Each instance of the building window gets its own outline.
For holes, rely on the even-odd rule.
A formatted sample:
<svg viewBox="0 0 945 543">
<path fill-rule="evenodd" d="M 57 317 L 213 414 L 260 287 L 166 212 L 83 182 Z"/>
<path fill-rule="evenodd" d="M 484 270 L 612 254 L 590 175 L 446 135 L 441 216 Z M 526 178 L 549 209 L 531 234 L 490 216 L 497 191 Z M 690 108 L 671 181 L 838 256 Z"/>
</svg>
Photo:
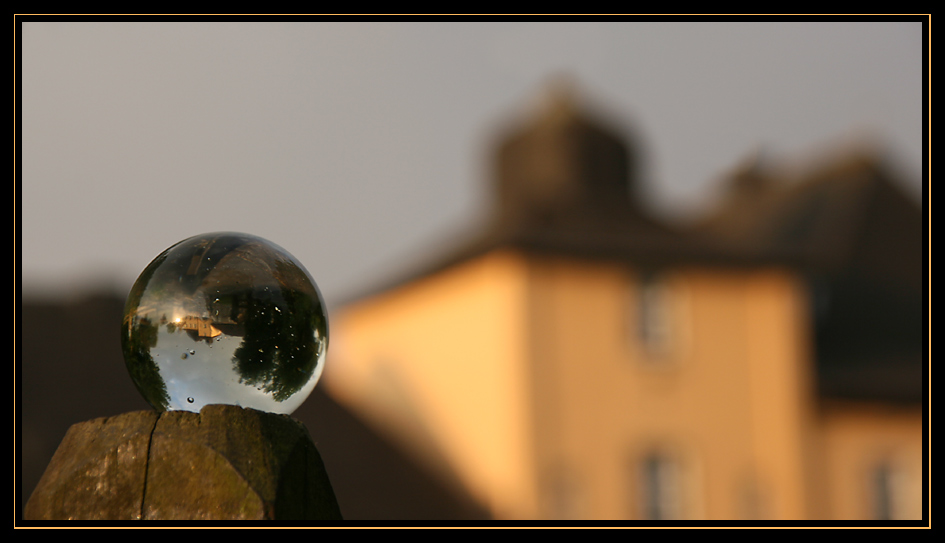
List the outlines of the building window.
<svg viewBox="0 0 945 543">
<path fill-rule="evenodd" d="M 874 467 L 870 473 L 870 484 L 872 491 L 872 518 L 876 520 L 901 520 L 909 517 L 907 499 L 907 477 L 905 471 L 889 461 L 883 461 Z"/>
<path fill-rule="evenodd" d="M 677 520 L 683 518 L 683 490 L 682 471 L 679 461 L 674 457 L 661 453 L 651 453 L 641 460 L 639 472 L 641 516 L 645 520 Z"/>
<path fill-rule="evenodd" d="M 636 302 L 636 335 L 639 342 L 646 354 L 653 357 L 662 357 L 668 354 L 672 342 L 671 311 L 671 302 L 669 294 L 669 289 L 665 281 L 653 273 L 648 273 L 641 277 Z"/>
</svg>

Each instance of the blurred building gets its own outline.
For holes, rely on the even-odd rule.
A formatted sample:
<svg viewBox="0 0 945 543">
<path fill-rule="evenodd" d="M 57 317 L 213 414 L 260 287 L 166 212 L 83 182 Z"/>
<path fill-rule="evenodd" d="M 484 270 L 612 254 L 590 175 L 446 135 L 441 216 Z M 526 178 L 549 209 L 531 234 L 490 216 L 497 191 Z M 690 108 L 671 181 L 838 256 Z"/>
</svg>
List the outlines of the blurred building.
<svg viewBox="0 0 945 543">
<path fill-rule="evenodd" d="M 484 231 L 424 271 L 347 305 L 332 321 L 332 359 L 324 379 L 329 393 L 501 519 L 919 519 L 923 511 L 924 316 L 922 221 L 917 203 L 902 193 L 880 160 L 867 153 L 850 153 L 793 175 L 751 163 L 731 176 L 727 198 L 703 220 L 686 229 L 667 226 L 649 216 L 635 198 L 637 151 L 620 133 L 564 95 L 504 137 L 496 155 L 495 214 Z"/>
</svg>

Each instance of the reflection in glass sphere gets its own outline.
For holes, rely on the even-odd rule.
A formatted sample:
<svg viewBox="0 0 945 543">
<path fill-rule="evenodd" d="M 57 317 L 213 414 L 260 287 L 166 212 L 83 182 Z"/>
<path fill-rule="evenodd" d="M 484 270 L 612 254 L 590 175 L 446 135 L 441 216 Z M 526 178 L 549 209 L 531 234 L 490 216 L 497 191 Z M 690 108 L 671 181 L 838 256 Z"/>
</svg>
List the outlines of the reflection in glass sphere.
<svg viewBox="0 0 945 543">
<path fill-rule="evenodd" d="M 291 413 L 308 397 L 322 373 L 328 340 L 327 319 L 323 297 L 306 269 L 285 250 L 261 238 L 244 234 L 224 232 L 200 235 L 179 242 L 157 256 L 139 276 L 127 299 L 122 327 L 122 349 L 131 378 L 146 400 L 158 411 L 183 410 L 198 412 L 206 404 L 228 404 L 285 414 Z"/>
</svg>

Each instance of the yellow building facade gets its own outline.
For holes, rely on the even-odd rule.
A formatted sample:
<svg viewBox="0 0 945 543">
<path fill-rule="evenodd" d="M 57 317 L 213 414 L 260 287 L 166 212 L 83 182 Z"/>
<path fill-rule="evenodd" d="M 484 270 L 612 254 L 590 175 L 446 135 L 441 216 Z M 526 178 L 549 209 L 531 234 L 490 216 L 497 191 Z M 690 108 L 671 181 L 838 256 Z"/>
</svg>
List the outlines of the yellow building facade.
<svg viewBox="0 0 945 543">
<path fill-rule="evenodd" d="M 922 405 L 911 402 L 825 397 L 818 381 L 818 338 L 812 319 L 815 304 L 808 277 L 782 258 L 747 256 L 732 248 L 655 227 L 631 205 L 607 210 L 607 184 L 627 186 L 628 155 L 616 150 L 620 141 L 569 105 L 559 106 L 505 140 L 499 152 L 499 212 L 495 228 L 446 263 L 381 292 L 346 305 L 332 320 L 332 360 L 324 376 L 328 392 L 500 519 L 573 520 L 772 520 L 921 518 L 923 469 Z"/>
</svg>

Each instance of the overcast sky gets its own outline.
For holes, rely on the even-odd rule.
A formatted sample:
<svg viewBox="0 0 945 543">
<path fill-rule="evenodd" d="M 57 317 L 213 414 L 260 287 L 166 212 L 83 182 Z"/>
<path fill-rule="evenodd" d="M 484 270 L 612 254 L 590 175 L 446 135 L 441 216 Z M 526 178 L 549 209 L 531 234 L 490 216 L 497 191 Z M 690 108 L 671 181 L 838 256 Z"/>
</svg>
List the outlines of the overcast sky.
<svg viewBox="0 0 945 543">
<path fill-rule="evenodd" d="M 198 233 L 227 230 L 257 234 L 286 248 L 308 267 L 331 306 L 381 283 L 485 217 L 491 200 L 489 155 L 498 129 L 531 107 L 549 78 L 562 73 L 573 75 L 584 97 L 642 138 L 647 205 L 673 219 L 706 205 L 718 187 L 718 178 L 759 147 L 776 160 L 801 160 L 833 147 L 866 138 L 880 142 L 907 175 L 910 192 L 920 197 L 922 158 L 922 28 L 920 23 L 717 23 L 610 22 L 604 23 L 310 23 L 28 22 L 22 26 L 22 274 L 24 295 L 57 295 L 70 289 L 109 284 L 124 295 L 144 267 L 167 246 Z"/>
</svg>

